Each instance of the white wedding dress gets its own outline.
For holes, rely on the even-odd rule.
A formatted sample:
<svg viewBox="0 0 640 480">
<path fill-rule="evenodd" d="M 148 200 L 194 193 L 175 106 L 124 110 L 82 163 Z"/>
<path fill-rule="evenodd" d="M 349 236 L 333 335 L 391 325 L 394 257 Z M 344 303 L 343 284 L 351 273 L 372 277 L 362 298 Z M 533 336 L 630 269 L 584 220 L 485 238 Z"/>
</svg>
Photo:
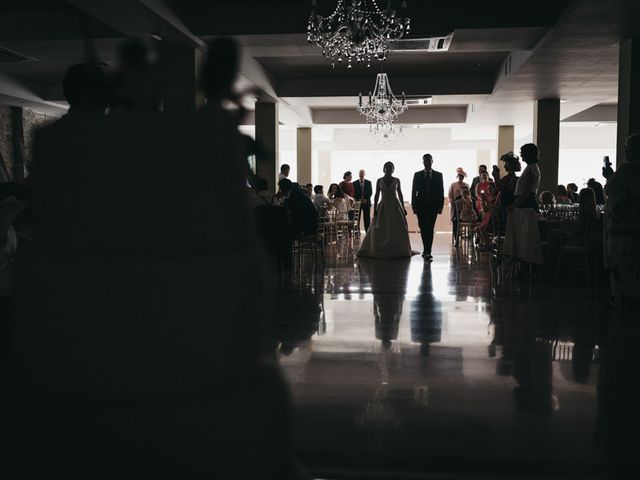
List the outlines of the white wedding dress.
<svg viewBox="0 0 640 480">
<path fill-rule="evenodd" d="M 385 184 L 384 179 L 380 178 L 378 184 L 383 197 L 377 207 L 377 213 L 366 235 L 363 240 L 358 255 L 364 257 L 369 257 L 381 259 L 394 259 L 411 257 L 412 253 L 404 207 L 400 202 L 397 193 L 398 179 L 394 177 L 390 185 Z"/>
</svg>

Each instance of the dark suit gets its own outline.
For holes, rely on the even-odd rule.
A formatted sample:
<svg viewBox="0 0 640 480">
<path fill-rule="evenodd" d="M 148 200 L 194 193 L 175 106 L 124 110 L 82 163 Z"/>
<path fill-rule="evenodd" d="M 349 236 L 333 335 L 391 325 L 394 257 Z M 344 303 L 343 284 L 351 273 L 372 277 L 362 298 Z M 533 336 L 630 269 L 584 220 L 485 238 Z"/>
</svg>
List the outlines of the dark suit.
<svg viewBox="0 0 640 480">
<path fill-rule="evenodd" d="M 434 228 L 437 216 L 442 210 L 444 206 L 444 191 L 443 178 L 441 173 L 431 169 L 430 177 L 424 169 L 414 174 L 412 189 L 412 208 L 418 219 L 424 250 L 423 255 L 430 255 L 433 242 Z"/>
<path fill-rule="evenodd" d="M 473 178 L 470 188 L 470 193 L 472 200 L 474 210 L 476 207 L 477 196 L 476 193 L 476 187 L 480 182 L 481 181 L 480 176 L 477 176 Z"/>
<path fill-rule="evenodd" d="M 356 201 L 362 201 L 361 206 L 361 214 L 363 218 L 365 231 L 368 231 L 370 224 L 371 199 L 372 195 L 372 185 L 370 181 L 365 179 L 364 182 L 364 189 L 363 189 L 359 179 L 353 182 L 354 188 L 354 197 Z"/>
</svg>

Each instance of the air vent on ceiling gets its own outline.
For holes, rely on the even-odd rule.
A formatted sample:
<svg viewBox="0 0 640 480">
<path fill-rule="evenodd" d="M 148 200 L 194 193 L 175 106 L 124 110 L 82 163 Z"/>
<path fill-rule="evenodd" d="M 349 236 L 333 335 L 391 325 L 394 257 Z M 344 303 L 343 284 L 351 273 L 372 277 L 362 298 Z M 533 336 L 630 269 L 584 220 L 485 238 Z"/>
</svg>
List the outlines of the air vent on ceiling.
<svg viewBox="0 0 640 480">
<path fill-rule="evenodd" d="M 0 45 L 0 63 L 20 62 L 29 61 L 38 61 L 35 58 L 27 56 L 4 47 Z"/>
<path fill-rule="evenodd" d="M 390 49 L 396 51 L 417 51 L 440 52 L 446 52 L 450 47 L 454 35 L 453 32 L 447 35 L 424 38 L 401 39 L 391 43 Z"/>
</svg>

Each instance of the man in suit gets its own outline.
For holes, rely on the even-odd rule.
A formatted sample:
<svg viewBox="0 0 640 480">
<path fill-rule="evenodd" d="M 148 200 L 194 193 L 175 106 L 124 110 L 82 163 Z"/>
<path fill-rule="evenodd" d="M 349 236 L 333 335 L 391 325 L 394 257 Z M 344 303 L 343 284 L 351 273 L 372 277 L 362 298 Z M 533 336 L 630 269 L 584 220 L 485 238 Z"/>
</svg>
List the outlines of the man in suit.
<svg viewBox="0 0 640 480">
<path fill-rule="evenodd" d="M 470 189 L 470 193 L 472 198 L 472 202 L 475 209 L 477 199 L 476 190 L 476 186 L 480 183 L 481 179 L 480 176 L 484 173 L 488 173 L 487 165 L 479 165 L 478 170 L 478 176 L 474 177 Z"/>
<path fill-rule="evenodd" d="M 353 182 L 354 188 L 354 199 L 361 202 L 361 216 L 363 217 L 365 232 L 368 231 L 370 224 L 370 211 L 371 207 L 372 185 L 370 181 L 365 179 L 365 170 L 361 169 L 359 172 L 359 181 Z"/>
<path fill-rule="evenodd" d="M 433 241 L 434 229 L 437 215 L 442 213 L 444 205 L 444 191 L 443 178 L 442 173 L 432 170 L 432 166 L 433 160 L 431 154 L 425 154 L 423 158 L 424 170 L 419 171 L 414 174 L 412 189 L 412 208 L 418 219 L 424 250 L 422 256 L 427 261 L 433 261 L 431 253 Z"/>
</svg>

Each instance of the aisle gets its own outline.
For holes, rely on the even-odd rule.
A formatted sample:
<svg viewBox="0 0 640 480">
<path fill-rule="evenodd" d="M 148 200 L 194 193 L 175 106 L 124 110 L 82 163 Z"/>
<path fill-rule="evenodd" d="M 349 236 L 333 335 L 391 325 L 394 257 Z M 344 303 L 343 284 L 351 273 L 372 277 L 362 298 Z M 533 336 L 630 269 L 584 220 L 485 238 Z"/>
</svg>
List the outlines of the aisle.
<svg viewBox="0 0 640 480">
<path fill-rule="evenodd" d="M 601 459 L 592 441 L 597 407 L 595 388 L 597 365 L 587 365 L 587 383 L 577 383 L 571 375 L 570 366 L 549 355 L 539 358 L 539 350 L 549 353 L 558 332 L 568 328 L 562 320 L 584 307 L 584 299 L 522 298 L 518 297 L 492 298 L 488 253 L 477 257 L 452 255 L 450 235 L 436 235 L 433 263 L 424 262 L 421 257 L 391 261 L 345 258 L 343 264 L 326 269 L 320 308 L 308 318 L 319 326 L 308 341 L 299 337 L 291 354 L 279 357 L 294 394 L 297 445 L 302 459 L 316 472 L 363 470 L 400 472 L 412 469 L 480 472 L 493 470 L 498 465 L 512 472 L 571 468 L 581 470 L 598 469 Z M 419 235 L 412 234 L 413 248 L 421 250 Z M 527 376 L 518 370 L 529 369 L 537 365 Z"/>
</svg>

